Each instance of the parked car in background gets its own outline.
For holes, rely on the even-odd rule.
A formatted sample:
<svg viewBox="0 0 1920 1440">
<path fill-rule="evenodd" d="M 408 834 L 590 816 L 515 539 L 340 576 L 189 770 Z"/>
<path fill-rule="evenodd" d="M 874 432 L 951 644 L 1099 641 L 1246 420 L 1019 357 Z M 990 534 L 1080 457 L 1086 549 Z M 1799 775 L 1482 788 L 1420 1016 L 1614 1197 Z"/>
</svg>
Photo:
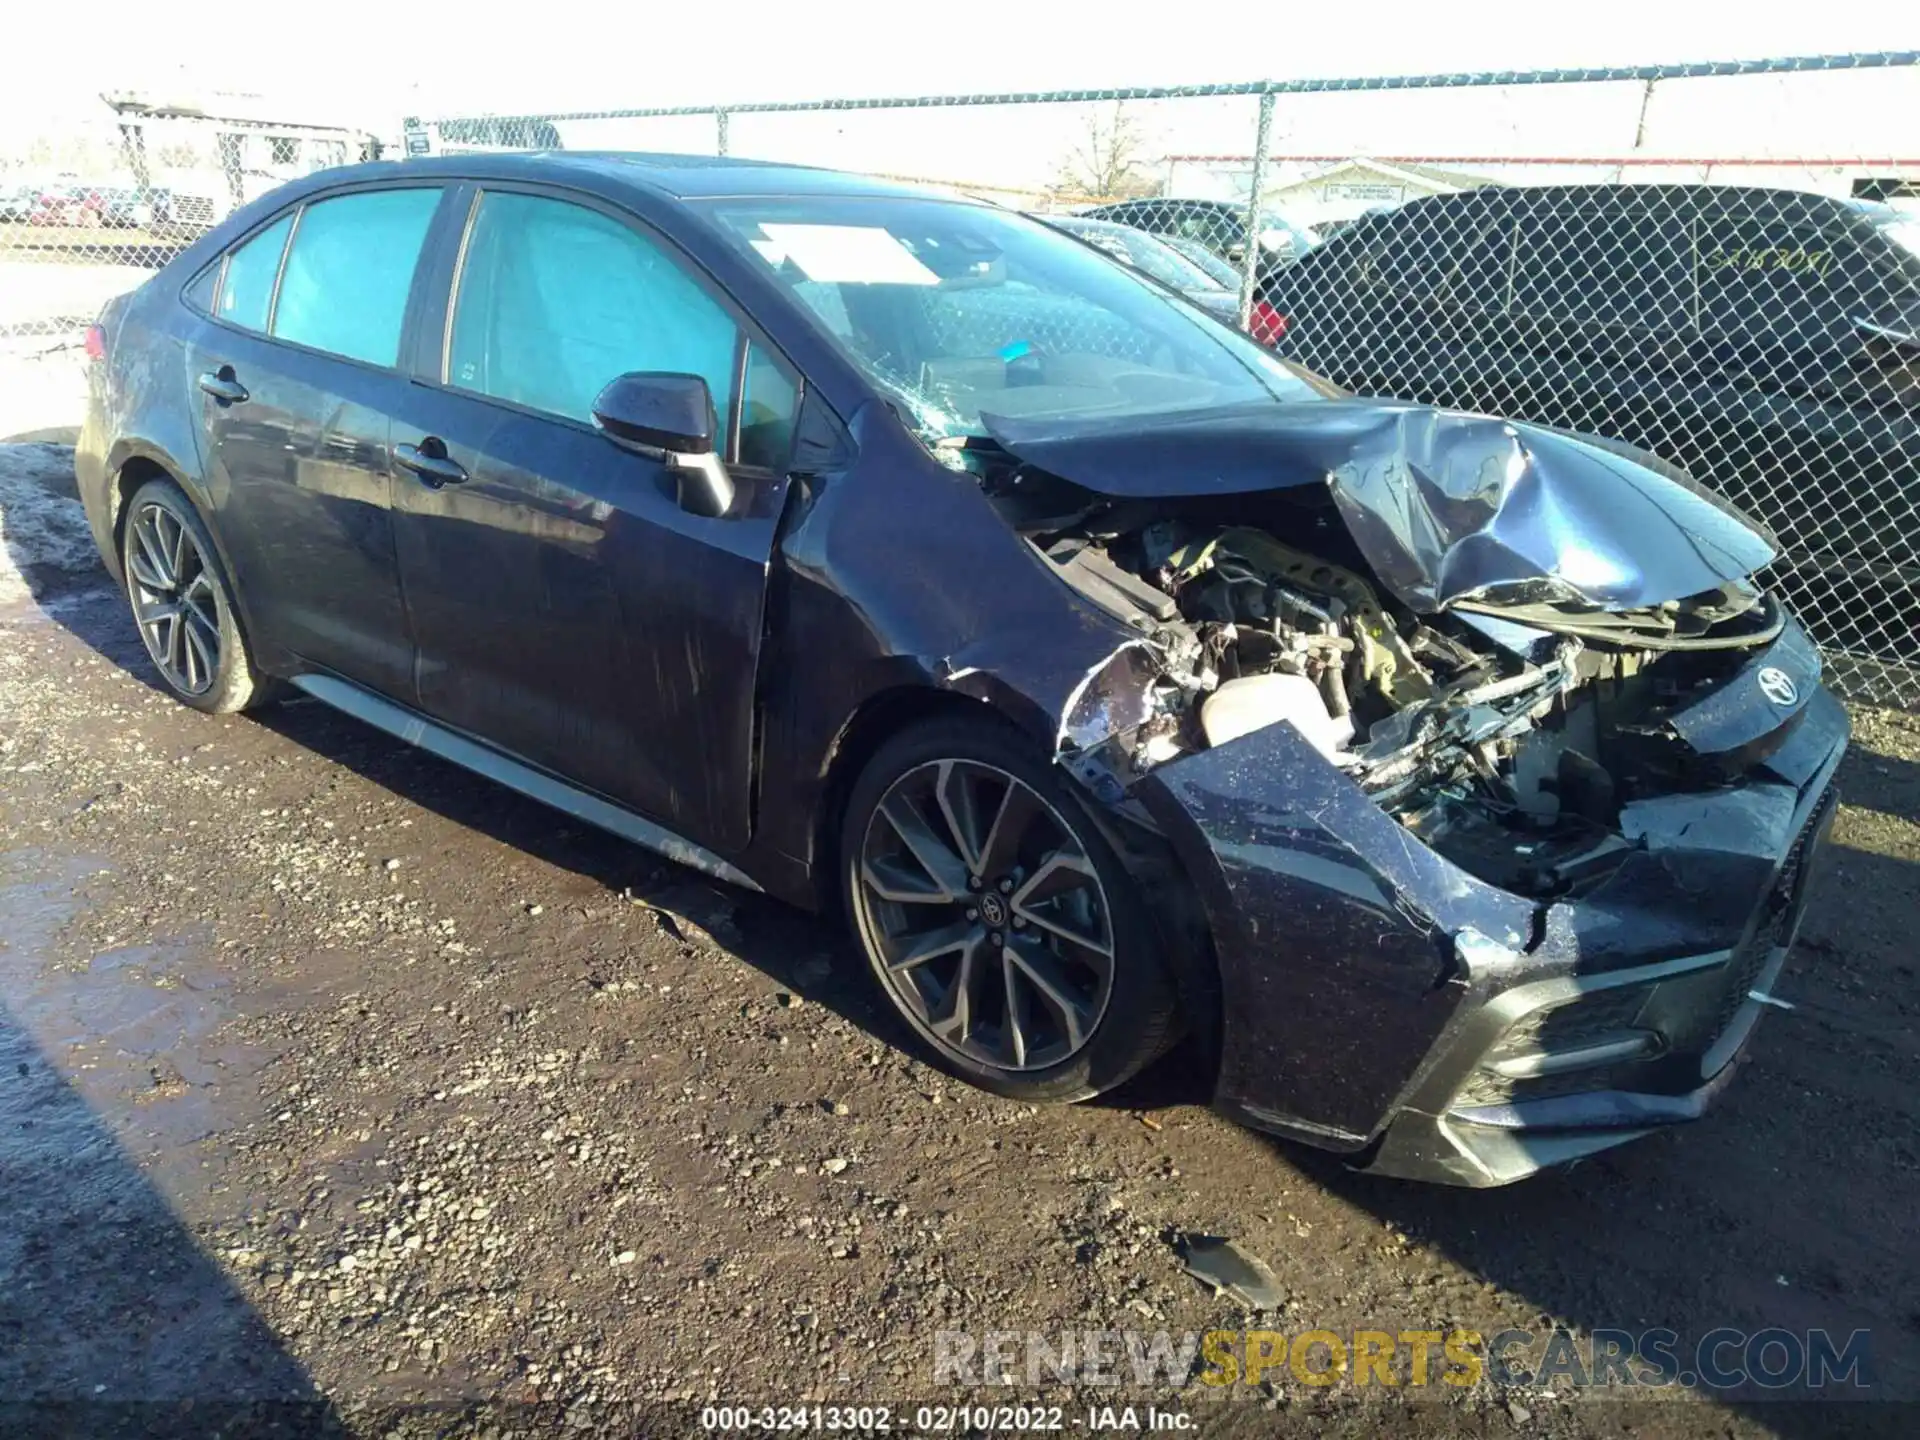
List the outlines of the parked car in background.
<svg viewBox="0 0 1920 1440">
<path fill-rule="evenodd" d="M 174 221 L 173 196 L 165 187 L 63 181 L 55 184 L 22 185 L 10 188 L 0 186 L 0 220 L 48 226 L 136 228 L 165 227 Z"/>
<path fill-rule="evenodd" d="M 1126 225 L 1080 216 L 1045 215 L 1035 217 L 1059 230 L 1083 240 L 1179 292 L 1202 309 L 1229 324 L 1239 325 L 1239 289 L 1233 271 L 1215 257 L 1214 261 L 1234 283 L 1223 283 L 1215 273 L 1185 256 L 1160 237 Z M 1264 343 L 1271 343 L 1281 330 L 1277 315 L 1265 301 L 1256 299 L 1247 330 Z"/>
<path fill-rule="evenodd" d="M 1920 660 L 1920 221 L 1886 206 L 1789 191 L 1691 184 L 1479 189 L 1422 200 L 1364 220 L 1265 282 L 1263 293 L 1288 319 L 1283 352 L 1356 392 L 1472 409 L 1612 436 L 1657 452 L 1768 520 L 1793 566 L 1794 600 L 1845 635 L 1864 634 L 1882 659 Z"/>
<path fill-rule="evenodd" d="M 173 193 L 166 187 L 150 186 L 136 192 L 135 223 L 143 227 L 160 232 L 168 231 L 176 222 L 176 211 Z"/>
<path fill-rule="evenodd" d="M 26 217 L 26 223 L 34 225 L 86 228 L 95 228 L 105 224 L 103 203 L 98 193 L 90 187 L 75 184 L 63 183 L 38 187 Z"/>
<path fill-rule="evenodd" d="M 24 223 L 29 221 L 37 205 L 41 187 L 23 183 L 0 183 L 0 223 Z"/>
<path fill-rule="evenodd" d="M 152 207 L 148 190 L 135 186 L 102 186 L 91 189 L 90 198 L 97 207 L 103 224 L 118 228 L 143 227 L 151 221 Z"/>
<path fill-rule="evenodd" d="M 1020 214 L 868 178 L 720 158 L 563 153 L 432 158 L 322 172 L 249 203 L 102 315 L 87 337 L 90 397 L 74 465 L 86 517 L 166 690 L 202 712 L 238 712 L 288 687 L 687 865 L 846 918 L 882 996 L 932 1064 L 1021 1102 L 1082 1100 L 1121 1085 L 1191 1030 L 1223 1112 L 1387 1174 L 1496 1185 L 1696 1117 L 1726 1085 L 1788 954 L 1831 814 L 1848 725 L 1797 622 L 1753 577 L 1776 553 L 1765 533 L 1642 451 L 1539 427 L 1344 394 L 1081 242 Z"/>
<path fill-rule="evenodd" d="M 1098 206 L 1079 213 L 1087 216 L 1123 224 L 1158 235 L 1179 236 L 1198 242 L 1232 264 L 1239 264 L 1248 251 L 1247 208 L 1244 203 L 1206 200 L 1150 198 Z M 1320 242 L 1311 228 L 1297 224 L 1275 210 L 1263 208 L 1257 241 L 1261 273 L 1279 270 L 1304 256 Z"/>
<path fill-rule="evenodd" d="M 1225 288 L 1238 291 L 1242 272 L 1216 252 L 1188 236 L 1160 234 L 1155 237 L 1201 268 Z"/>
</svg>

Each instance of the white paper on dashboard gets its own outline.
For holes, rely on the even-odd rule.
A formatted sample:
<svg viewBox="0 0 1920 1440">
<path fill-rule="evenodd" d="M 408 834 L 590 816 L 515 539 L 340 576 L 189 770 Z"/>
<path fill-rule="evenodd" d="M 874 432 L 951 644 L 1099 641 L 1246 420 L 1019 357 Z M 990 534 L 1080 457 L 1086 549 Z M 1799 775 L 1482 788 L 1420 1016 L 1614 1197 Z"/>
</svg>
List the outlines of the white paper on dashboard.
<svg viewBox="0 0 1920 1440">
<path fill-rule="evenodd" d="M 761 222 L 761 232 L 812 281 L 835 283 L 937 285 L 940 278 L 919 261 L 898 238 L 882 227 Z"/>
</svg>

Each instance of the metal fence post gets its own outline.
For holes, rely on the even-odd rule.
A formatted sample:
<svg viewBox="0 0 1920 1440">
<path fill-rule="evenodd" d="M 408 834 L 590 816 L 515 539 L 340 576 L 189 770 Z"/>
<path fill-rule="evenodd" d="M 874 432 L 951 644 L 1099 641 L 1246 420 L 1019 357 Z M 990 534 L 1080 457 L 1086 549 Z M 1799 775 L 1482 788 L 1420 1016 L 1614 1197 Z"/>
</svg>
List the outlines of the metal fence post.
<svg viewBox="0 0 1920 1440">
<path fill-rule="evenodd" d="M 716 126 L 716 154 L 723 157 L 729 154 L 729 113 L 723 109 L 714 111 Z"/>
<path fill-rule="evenodd" d="M 1265 182 L 1275 97 L 1269 89 L 1260 95 L 1247 213 L 1245 253 L 1243 257 L 1239 299 L 1239 322 L 1242 329 L 1249 329 L 1260 261 L 1261 199 Z"/>
</svg>

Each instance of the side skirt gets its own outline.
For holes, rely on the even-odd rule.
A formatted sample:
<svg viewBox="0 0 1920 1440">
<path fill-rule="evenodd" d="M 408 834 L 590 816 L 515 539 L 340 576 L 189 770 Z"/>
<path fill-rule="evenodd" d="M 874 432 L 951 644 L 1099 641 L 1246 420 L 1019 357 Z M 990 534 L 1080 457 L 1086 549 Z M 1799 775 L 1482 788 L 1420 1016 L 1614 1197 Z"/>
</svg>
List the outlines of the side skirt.
<svg viewBox="0 0 1920 1440">
<path fill-rule="evenodd" d="M 339 678 L 322 674 L 303 674 L 289 682 L 311 697 L 389 734 L 524 795 L 712 877 L 755 892 L 762 889 L 753 879 L 720 857 L 653 822 L 602 797 L 516 759 L 403 706 Z"/>
</svg>

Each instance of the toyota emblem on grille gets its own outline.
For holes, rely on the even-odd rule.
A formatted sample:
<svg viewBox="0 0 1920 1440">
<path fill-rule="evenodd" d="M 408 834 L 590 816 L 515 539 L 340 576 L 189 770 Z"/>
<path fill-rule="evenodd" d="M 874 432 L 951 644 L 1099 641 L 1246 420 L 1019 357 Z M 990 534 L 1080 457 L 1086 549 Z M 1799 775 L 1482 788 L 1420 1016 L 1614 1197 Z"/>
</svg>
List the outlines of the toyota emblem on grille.
<svg viewBox="0 0 1920 1440">
<path fill-rule="evenodd" d="M 1793 705 L 1798 700 L 1798 690 L 1793 678 L 1780 668 L 1769 666 L 1758 671 L 1757 681 L 1761 692 L 1776 706 L 1785 707 Z"/>
</svg>

